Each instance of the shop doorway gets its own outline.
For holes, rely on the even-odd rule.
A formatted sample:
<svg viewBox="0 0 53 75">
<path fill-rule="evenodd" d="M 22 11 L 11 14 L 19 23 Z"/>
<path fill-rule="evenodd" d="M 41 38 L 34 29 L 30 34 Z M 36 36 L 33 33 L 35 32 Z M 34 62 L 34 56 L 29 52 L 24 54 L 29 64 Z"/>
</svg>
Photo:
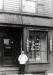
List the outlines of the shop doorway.
<svg viewBox="0 0 53 75">
<path fill-rule="evenodd" d="M 1 40 L 0 41 L 1 41 L 1 45 L 0 46 L 1 46 L 0 53 L 1 54 L 0 58 L 1 58 L 0 62 L 5 65 L 9 65 L 10 63 L 10 65 L 15 64 L 13 65 L 18 64 L 19 64 L 18 59 L 17 61 L 19 54 L 20 56 L 21 50 L 21 44 L 22 32 L 22 28 L 11 28 L 7 27 L 9 28 L 3 28 L 0 33 L 1 35 L 0 36 Z"/>
</svg>

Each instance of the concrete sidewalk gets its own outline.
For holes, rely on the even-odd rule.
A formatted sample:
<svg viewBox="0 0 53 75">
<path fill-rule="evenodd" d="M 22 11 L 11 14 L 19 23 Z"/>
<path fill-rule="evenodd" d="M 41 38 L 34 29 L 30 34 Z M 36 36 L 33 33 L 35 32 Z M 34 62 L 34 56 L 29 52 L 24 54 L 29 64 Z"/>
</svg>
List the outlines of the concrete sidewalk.
<svg viewBox="0 0 53 75">
<path fill-rule="evenodd" d="M 47 73 L 47 75 L 53 75 L 53 73 Z"/>
</svg>

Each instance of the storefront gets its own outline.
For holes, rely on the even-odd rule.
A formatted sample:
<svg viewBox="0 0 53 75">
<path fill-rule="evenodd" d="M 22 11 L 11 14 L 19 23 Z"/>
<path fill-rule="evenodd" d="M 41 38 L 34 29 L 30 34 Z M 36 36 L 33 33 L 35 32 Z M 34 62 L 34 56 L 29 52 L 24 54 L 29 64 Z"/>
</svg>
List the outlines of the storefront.
<svg viewBox="0 0 53 75">
<path fill-rule="evenodd" d="M 46 17 L 36 16 L 27 15 L 21 14 L 23 15 L 17 14 L 18 15 L 12 14 L 14 15 L 10 14 L 12 15 L 8 14 L 2 14 L 2 18 L 0 20 L 2 23 L 0 25 L 0 63 L 2 71 L 6 71 L 7 73 L 7 71 L 12 70 L 12 71 L 16 70 L 16 72 L 19 68 L 18 66 L 19 64 L 17 60 L 17 59 L 21 52 L 21 50 L 24 50 L 27 55 L 29 59 L 28 62 L 25 67 L 25 72 L 28 73 L 34 73 L 38 74 L 37 73 L 41 75 L 45 74 L 45 73 L 49 66 L 50 61 L 49 57 L 50 47 L 50 37 L 51 37 L 50 35 L 52 31 L 51 23 L 51 19 L 50 17 Z M 10 67 L 10 69 L 9 68 L 9 66 L 13 66 L 13 68 Z"/>
<path fill-rule="evenodd" d="M 47 71 L 50 64 L 50 52 L 52 51 L 53 47 L 53 32 L 52 34 L 53 29 L 52 22 L 53 24 L 52 20 L 53 22 L 52 15 L 52 0 L 0 0 L 0 72 L 5 72 L 5 73 L 7 72 L 8 73 L 9 72 L 13 74 L 16 73 L 14 74 L 18 73 L 19 69 L 19 62 L 17 60 L 18 57 L 21 52 L 21 50 L 24 50 L 27 55 L 29 59 L 25 67 L 25 72 L 28 73 L 36 73 L 36 75 L 44 75 L 46 71 Z M 5 74 L 1 74 L 4 75 L 5 75 Z M 6 74 L 7 75 L 9 74 Z"/>
</svg>

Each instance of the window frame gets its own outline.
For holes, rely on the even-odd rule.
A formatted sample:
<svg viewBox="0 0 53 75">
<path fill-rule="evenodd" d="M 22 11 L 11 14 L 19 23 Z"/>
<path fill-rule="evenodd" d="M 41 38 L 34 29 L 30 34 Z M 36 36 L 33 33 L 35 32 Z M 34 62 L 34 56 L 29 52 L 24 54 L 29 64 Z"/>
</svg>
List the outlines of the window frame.
<svg viewBox="0 0 53 75">
<path fill-rule="evenodd" d="M 44 64 L 42 63 L 46 64 L 44 63 L 49 63 L 49 55 L 48 44 L 49 39 L 48 36 L 48 31 L 46 30 L 42 30 L 36 29 L 38 30 L 34 29 L 27 29 L 27 34 L 28 32 L 27 37 L 29 40 L 29 31 L 33 31 L 37 32 L 37 31 L 41 32 L 45 32 L 47 41 L 47 62 L 31 62 L 27 61 L 30 63 L 39 63 Z M 26 52 L 28 53 L 28 51 Z M 49 44 L 49 46 L 50 46 L 50 45 Z M 26 46 L 26 48 L 27 48 L 27 47 Z M 28 55 L 29 55 L 30 54 L 28 54 Z"/>
</svg>

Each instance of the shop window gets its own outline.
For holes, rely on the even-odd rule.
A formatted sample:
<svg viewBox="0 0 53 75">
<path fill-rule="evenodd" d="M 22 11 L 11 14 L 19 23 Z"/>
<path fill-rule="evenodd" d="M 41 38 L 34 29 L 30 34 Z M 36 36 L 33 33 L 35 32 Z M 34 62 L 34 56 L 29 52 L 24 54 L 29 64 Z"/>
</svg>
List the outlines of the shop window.
<svg viewBox="0 0 53 75">
<path fill-rule="evenodd" d="M 29 62 L 35 63 L 33 62 L 40 63 L 47 63 L 47 32 L 43 32 L 39 31 L 41 32 L 37 31 L 29 31 L 29 36 L 27 38 L 27 49 L 29 60 Z"/>
</svg>

